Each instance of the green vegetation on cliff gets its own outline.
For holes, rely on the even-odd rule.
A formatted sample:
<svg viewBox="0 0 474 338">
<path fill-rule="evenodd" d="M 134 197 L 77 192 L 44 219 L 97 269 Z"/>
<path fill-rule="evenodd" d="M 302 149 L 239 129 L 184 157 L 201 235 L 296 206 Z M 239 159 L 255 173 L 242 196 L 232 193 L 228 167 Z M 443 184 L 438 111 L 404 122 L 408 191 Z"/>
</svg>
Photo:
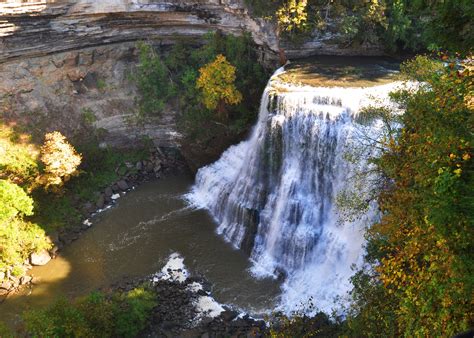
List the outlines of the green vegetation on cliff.
<svg viewBox="0 0 474 338">
<path fill-rule="evenodd" d="M 138 87 L 140 95 L 139 99 L 141 115 L 153 116 L 161 112 L 165 109 L 176 109 L 181 115 L 181 126 L 186 135 L 204 142 L 216 135 L 216 128 L 225 128 L 227 133 L 238 133 L 244 130 L 252 123 L 257 114 L 260 97 L 269 75 L 258 61 L 258 53 L 250 35 L 246 34 L 242 36 L 224 35 L 220 32 L 210 33 L 206 37 L 206 42 L 201 48 L 194 48 L 183 43 L 178 43 L 168 52 L 157 53 L 150 45 L 142 43 L 138 45 L 140 52 L 139 64 L 134 77 Z M 224 94 L 218 83 L 207 82 L 205 86 L 198 87 L 198 80 L 206 66 L 215 62 L 219 55 L 223 56 L 230 67 L 225 69 L 234 69 L 234 74 L 230 93 L 231 101 L 220 101 Z M 208 105 L 210 92 L 218 93 L 220 89 L 220 97 L 217 105 Z M 223 69 L 215 69 L 219 74 Z M 226 118 L 222 119 L 223 111 Z"/>
<path fill-rule="evenodd" d="M 474 47 L 474 5 L 472 1 L 464 0 L 431 1 L 415 0 L 271 0 L 245 0 L 253 8 L 256 15 L 267 17 L 273 17 L 277 22 L 283 35 L 293 39 L 297 39 L 314 29 L 320 32 L 329 31 L 338 35 L 341 43 L 345 45 L 382 42 L 389 52 L 405 50 L 413 52 L 429 49 L 433 50 L 441 48 L 466 52 Z"/>
</svg>

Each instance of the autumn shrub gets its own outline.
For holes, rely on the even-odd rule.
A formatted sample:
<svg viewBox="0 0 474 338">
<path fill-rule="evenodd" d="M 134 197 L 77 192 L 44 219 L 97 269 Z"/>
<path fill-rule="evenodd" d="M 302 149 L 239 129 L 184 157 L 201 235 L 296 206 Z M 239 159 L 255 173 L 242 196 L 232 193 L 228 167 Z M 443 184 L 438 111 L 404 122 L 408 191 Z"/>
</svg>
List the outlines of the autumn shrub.
<svg viewBox="0 0 474 338">
<path fill-rule="evenodd" d="M 390 184 L 380 193 L 378 201 L 382 214 L 382 220 L 368 229 L 368 255 L 366 259 L 372 269 L 360 272 L 354 277 L 353 305 L 348 324 L 351 334 L 394 336 L 452 336 L 473 326 L 474 306 L 472 302 L 474 254 L 474 177 L 473 148 L 474 112 L 471 104 L 474 87 L 474 75 L 470 67 L 454 60 L 446 66 L 442 66 L 426 57 L 421 56 L 403 66 L 405 77 L 425 81 L 416 88 L 402 89 L 392 95 L 406 112 L 401 116 L 401 129 L 385 142 L 385 149 L 375 163 Z M 426 72 L 426 68 L 437 71 Z M 451 62 L 446 56 L 443 61 Z"/>
<path fill-rule="evenodd" d="M 47 189 L 52 187 L 56 188 L 68 181 L 71 177 L 79 174 L 77 168 L 81 162 L 81 155 L 79 155 L 73 147 L 60 132 L 55 131 L 45 135 L 45 141 L 41 148 L 40 160 L 44 165 L 43 173 L 39 178 L 39 182 Z"/>
<path fill-rule="evenodd" d="M 13 128 L 8 126 L 0 121 L 0 179 L 7 179 L 18 184 L 28 185 L 32 183 L 38 175 L 39 171 L 37 160 L 37 158 L 39 151 L 38 147 L 31 142 L 29 135 L 23 133 L 19 134 L 14 131 Z"/>
</svg>

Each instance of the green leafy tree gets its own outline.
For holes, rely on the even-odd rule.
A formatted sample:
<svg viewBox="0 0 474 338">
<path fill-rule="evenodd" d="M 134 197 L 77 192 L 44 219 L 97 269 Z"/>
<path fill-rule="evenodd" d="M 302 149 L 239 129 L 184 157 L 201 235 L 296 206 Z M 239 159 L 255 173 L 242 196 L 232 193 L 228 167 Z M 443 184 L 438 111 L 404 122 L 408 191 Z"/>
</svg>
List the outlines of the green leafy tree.
<svg viewBox="0 0 474 338">
<path fill-rule="evenodd" d="M 15 184 L 4 180 L 0 180 L 0 224 L 4 222 L 8 221 L 19 214 L 28 216 L 33 214 L 33 201 L 26 193 L 22 188 Z"/>
<path fill-rule="evenodd" d="M 381 221 L 369 228 L 367 232 L 368 243 L 366 260 L 373 266 L 370 272 L 361 271 L 354 280 L 355 287 L 353 293 L 355 311 L 348 319 L 354 335 L 415 336 L 452 336 L 471 327 L 474 314 L 472 295 L 474 284 L 472 277 L 473 256 L 474 192 L 473 135 L 474 123 L 471 102 L 474 89 L 474 77 L 469 65 L 458 65 L 454 63 L 444 66 L 425 57 L 420 56 L 401 67 L 406 78 L 424 81 L 416 88 L 408 88 L 391 94 L 406 111 L 401 117 L 401 127 L 393 139 L 385 143 L 385 150 L 374 162 L 390 184 L 381 191 L 378 200 L 382 215 Z"/>
<path fill-rule="evenodd" d="M 144 117 L 148 115 L 158 115 L 164 108 L 166 103 L 175 93 L 174 87 L 169 75 L 168 69 L 160 57 L 154 50 L 152 46 L 143 42 L 138 43 L 139 55 L 139 63 L 137 67 L 136 72 L 133 77 L 138 88 L 140 95 L 138 100 L 140 117 Z"/>
<path fill-rule="evenodd" d="M 101 292 L 93 292 L 87 296 L 78 298 L 72 301 L 62 298 L 56 301 L 47 308 L 27 311 L 23 316 L 28 333 L 34 336 L 45 337 L 136 337 L 145 327 L 156 304 L 154 292 L 146 288 L 137 288 L 125 293 L 115 292 L 111 294 L 105 294 Z"/>
</svg>

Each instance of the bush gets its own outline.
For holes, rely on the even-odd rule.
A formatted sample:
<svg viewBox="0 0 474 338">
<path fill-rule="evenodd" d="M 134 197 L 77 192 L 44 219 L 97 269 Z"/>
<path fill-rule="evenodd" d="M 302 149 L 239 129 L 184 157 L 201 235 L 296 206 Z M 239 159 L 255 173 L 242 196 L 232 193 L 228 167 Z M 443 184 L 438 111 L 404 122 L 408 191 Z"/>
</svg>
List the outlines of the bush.
<svg viewBox="0 0 474 338">
<path fill-rule="evenodd" d="M 75 176 L 79 174 L 77 168 L 81 162 L 81 156 L 76 152 L 74 148 L 61 133 L 56 131 L 56 132 L 47 133 L 45 136 L 45 141 L 41 149 L 41 154 L 40 158 L 44 165 L 44 173 L 38 180 L 47 188 L 53 186 L 58 187 L 69 180 L 71 176 Z"/>
<path fill-rule="evenodd" d="M 473 118 L 472 95 L 474 88 L 473 74 L 469 66 L 457 65 L 444 56 L 449 66 L 442 66 L 439 62 L 420 56 L 401 67 L 409 79 L 426 81 L 416 89 L 400 91 L 392 95 L 406 111 L 401 117 L 402 129 L 384 142 L 386 148 L 374 162 L 390 184 L 379 194 L 378 200 L 382 213 L 381 220 L 368 229 L 367 261 L 372 269 L 368 271 L 360 271 L 353 279 L 354 284 L 352 313 L 348 320 L 351 335 L 416 336 L 452 336 L 471 327 L 474 310 L 472 302 L 474 255 L 472 226 L 474 222 L 474 188 L 473 136 L 474 122 Z"/>
<path fill-rule="evenodd" d="M 22 215 L 32 215 L 33 211 L 33 201 L 26 193 L 22 188 L 15 184 L 7 181 L 0 179 L 0 224 L 7 222 L 11 219 L 19 214 Z"/>
<path fill-rule="evenodd" d="M 87 296 L 79 298 L 71 302 L 63 298 L 58 300 L 48 307 L 44 309 L 27 311 L 23 316 L 28 333 L 34 336 L 49 337 L 136 337 L 145 327 L 156 304 L 154 293 L 146 288 L 137 288 L 125 293 L 116 292 L 109 295 L 99 292 L 94 292 Z"/>
</svg>

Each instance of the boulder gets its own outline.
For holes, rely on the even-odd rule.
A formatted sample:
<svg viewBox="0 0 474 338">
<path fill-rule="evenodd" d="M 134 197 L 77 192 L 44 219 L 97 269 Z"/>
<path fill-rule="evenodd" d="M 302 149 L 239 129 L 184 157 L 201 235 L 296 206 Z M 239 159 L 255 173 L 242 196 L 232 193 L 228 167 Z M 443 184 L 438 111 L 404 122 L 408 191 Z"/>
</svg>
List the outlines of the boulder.
<svg viewBox="0 0 474 338">
<path fill-rule="evenodd" d="M 0 283 L 0 289 L 9 290 L 11 289 L 12 285 L 11 281 L 5 280 Z"/>
<path fill-rule="evenodd" d="M 222 312 L 220 316 L 225 322 L 229 322 L 236 318 L 238 316 L 238 312 L 230 310 L 225 310 L 227 311 Z"/>
<path fill-rule="evenodd" d="M 117 182 L 117 186 L 123 191 L 127 191 L 125 190 L 129 189 L 128 183 L 124 180 L 121 180 Z"/>
<path fill-rule="evenodd" d="M 96 203 L 97 208 L 102 209 L 104 207 L 105 203 L 105 195 L 103 194 L 101 194 L 97 200 Z"/>
<path fill-rule="evenodd" d="M 32 279 L 32 277 L 27 275 L 20 277 L 20 285 L 24 285 L 30 283 Z"/>
<path fill-rule="evenodd" d="M 142 161 L 138 161 L 136 164 L 136 170 L 141 171 L 143 170 L 143 165 Z"/>
<path fill-rule="evenodd" d="M 40 250 L 42 251 L 36 253 L 32 253 L 30 256 L 30 263 L 35 266 L 41 266 L 47 264 L 51 259 L 51 258 L 47 250 Z"/>
<path fill-rule="evenodd" d="M 152 173 L 154 169 L 154 167 L 153 163 L 149 162 L 147 162 L 145 170 L 147 171 L 145 172 Z"/>
<path fill-rule="evenodd" d="M 113 195 L 113 191 L 111 187 L 107 187 L 104 192 L 105 196 L 107 197 L 111 197 Z"/>
</svg>

